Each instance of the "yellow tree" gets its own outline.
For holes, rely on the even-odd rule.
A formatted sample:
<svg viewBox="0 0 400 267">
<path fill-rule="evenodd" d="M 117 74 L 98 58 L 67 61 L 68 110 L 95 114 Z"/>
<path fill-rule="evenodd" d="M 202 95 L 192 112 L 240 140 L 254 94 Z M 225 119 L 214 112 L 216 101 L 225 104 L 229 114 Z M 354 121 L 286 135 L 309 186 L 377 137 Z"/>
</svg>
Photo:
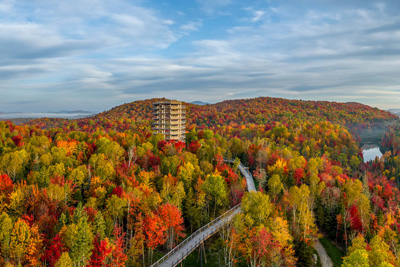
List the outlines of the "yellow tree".
<svg viewBox="0 0 400 267">
<path fill-rule="evenodd" d="M 185 199 L 186 195 L 184 187 L 184 183 L 182 181 L 178 181 L 176 177 L 174 177 L 170 174 L 167 175 L 162 178 L 162 182 L 163 180 L 162 189 L 160 193 L 161 198 L 163 199 L 165 203 L 170 203 L 180 208 L 182 203 L 183 199 Z"/>
<path fill-rule="evenodd" d="M 5 211 L 0 216 L 0 239 L 1 253 L 0 255 L 2 258 L 7 260 L 9 257 L 9 253 L 10 241 L 11 231 L 13 227 L 12 220 Z"/>
<path fill-rule="evenodd" d="M 29 157 L 28 153 L 23 149 L 18 151 L 8 153 L 4 155 L 1 159 L 0 164 L 1 167 L 12 179 L 15 182 L 17 176 L 23 169 L 24 164 L 26 163 Z"/>
<path fill-rule="evenodd" d="M 278 195 L 284 188 L 280 178 L 279 174 L 275 174 L 268 180 L 268 184 L 269 192 L 274 201 L 276 201 Z"/>
<path fill-rule="evenodd" d="M 369 254 L 369 260 L 370 266 L 378 266 L 383 263 L 394 263 L 395 259 L 394 255 L 392 253 L 389 248 L 389 247 L 382 239 L 379 235 L 377 235 L 372 238 L 370 245 L 371 250 Z"/>
<path fill-rule="evenodd" d="M 30 242 L 31 236 L 31 232 L 29 227 L 24 220 L 20 219 L 18 219 L 18 220 L 14 225 L 14 227 L 11 233 L 10 242 L 10 256 L 20 264 L 24 259 L 24 258 L 27 253 L 27 248 Z"/>
<path fill-rule="evenodd" d="M 192 163 L 188 162 L 187 161 L 184 165 L 179 168 L 178 176 L 180 179 L 184 184 L 184 188 L 188 191 L 192 184 L 194 169 L 195 169 Z"/>
<path fill-rule="evenodd" d="M 368 230 L 370 218 L 370 202 L 367 196 L 363 193 L 361 193 L 357 202 L 358 211 L 360 212 L 360 216 L 363 228 L 362 226 L 362 228 L 363 234 L 367 228 Z"/>
<path fill-rule="evenodd" d="M 266 226 L 268 224 L 268 220 L 273 208 L 272 204 L 271 204 L 269 196 L 264 194 L 258 191 L 256 192 L 245 193 L 243 197 L 241 206 L 242 210 L 245 215 L 245 219 L 250 225 L 254 225 L 258 226 L 262 225 Z"/>
<path fill-rule="evenodd" d="M 344 258 L 343 264 L 342 267 L 352 267 L 356 266 L 361 267 L 369 267 L 368 251 L 365 249 L 357 249 Z"/>
<path fill-rule="evenodd" d="M 58 261 L 56 262 L 55 267 L 72 267 L 74 266 L 72 261 L 70 257 L 69 256 L 68 252 L 63 252 Z"/>
<path fill-rule="evenodd" d="M 308 186 L 303 183 L 300 187 L 294 186 L 289 189 L 289 204 L 292 211 L 292 215 L 294 226 L 294 231 L 305 243 L 310 243 L 316 235 L 317 231 L 316 226 L 314 222 L 314 215 L 312 211 L 312 198 L 310 194 L 310 190 Z"/>
</svg>

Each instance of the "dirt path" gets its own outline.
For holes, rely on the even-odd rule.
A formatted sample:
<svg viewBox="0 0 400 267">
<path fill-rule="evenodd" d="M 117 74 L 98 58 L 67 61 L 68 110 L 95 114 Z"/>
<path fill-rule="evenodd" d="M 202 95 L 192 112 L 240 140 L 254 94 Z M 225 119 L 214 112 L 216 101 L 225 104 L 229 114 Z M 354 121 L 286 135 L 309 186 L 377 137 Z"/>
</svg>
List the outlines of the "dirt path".
<svg viewBox="0 0 400 267">
<path fill-rule="evenodd" d="M 322 267 L 333 267 L 333 264 L 325 249 L 322 245 L 318 239 L 314 244 L 315 249 L 316 249 L 322 264 Z"/>
</svg>

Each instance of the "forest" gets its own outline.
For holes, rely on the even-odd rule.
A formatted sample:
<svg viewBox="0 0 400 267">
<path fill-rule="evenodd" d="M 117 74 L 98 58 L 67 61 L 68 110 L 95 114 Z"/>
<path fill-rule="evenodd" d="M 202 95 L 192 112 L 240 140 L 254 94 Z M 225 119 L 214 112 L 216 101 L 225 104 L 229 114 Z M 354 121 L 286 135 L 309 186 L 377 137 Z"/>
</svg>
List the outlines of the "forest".
<svg viewBox="0 0 400 267">
<path fill-rule="evenodd" d="M 261 98 L 232 100 L 202 106 L 186 103 L 187 125 L 186 142 L 165 141 L 163 135 L 152 135 L 152 103 L 164 99 L 152 99 L 128 103 L 88 118 L 74 120 L 60 119 L 37 119 L 18 125 L 8 121 L 0 121 L 0 266 L 17 266 L 149 266 L 192 233 L 239 203 L 242 210 L 226 228 L 210 239 L 208 246 L 218 247 L 220 252 L 213 258 L 222 266 L 313 266 L 314 241 L 323 237 L 343 252 L 342 266 L 400 266 L 400 119 L 388 112 L 357 103 L 345 103 Z M 364 164 L 360 143 L 360 134 L 377 124 L 388 125 L 380 141 L 386 152 L 382 158 Z M 237 168 L 240 161 L 253 173 L 258 191 L 250 193 L 246 192 L 246 182 Z M 225 158 L 236 159 L 233 164 L 225 162 Z"/>
</svg>

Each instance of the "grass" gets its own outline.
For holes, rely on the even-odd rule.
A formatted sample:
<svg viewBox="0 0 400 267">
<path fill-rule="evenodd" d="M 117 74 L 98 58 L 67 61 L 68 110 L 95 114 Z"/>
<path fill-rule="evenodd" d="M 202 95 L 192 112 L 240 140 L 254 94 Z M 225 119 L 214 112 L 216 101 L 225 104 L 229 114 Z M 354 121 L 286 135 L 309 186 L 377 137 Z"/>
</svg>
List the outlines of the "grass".
<svg viewBox="0 0 400 267">
<path fill-rule="evenodd" d="M 341 266 L 343 262 L 342 257 L 344 257 L 344 253 L 333 244 L 329 239 L 325 238 L 320 238 L 319 240 L 325 249 L 327 253 L 331 259 L 334 265 L 334 267 L 339 267 Z"/>
<path fill-rule="evenodd" d="M 318 253 L 316 249 L 314 249 L 314 254 L 317 255 L 317 260 L 316 267 L 322 267 L 322 264 Z"/>
</svg>

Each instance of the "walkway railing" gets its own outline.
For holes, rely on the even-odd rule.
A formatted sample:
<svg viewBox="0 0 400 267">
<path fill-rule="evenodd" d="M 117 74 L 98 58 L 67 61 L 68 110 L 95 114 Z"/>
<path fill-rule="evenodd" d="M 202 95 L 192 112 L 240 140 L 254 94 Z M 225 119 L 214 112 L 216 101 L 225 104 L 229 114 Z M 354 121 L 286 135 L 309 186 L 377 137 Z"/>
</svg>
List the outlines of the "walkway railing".
<svg viewBox="0 0 400 267">
<path fill-rule="evenodd" d="M 177 265 L 185 258 L 204 241 L 214 234 L 227 223 L 231 221 L 235 215 L 241 212 L 240 205 L 239 204 L 228 211 L 204 226 L 200 228 L 161 258 L 150 267 L 159 267 L 157 266 L 172 267 Z M 248 191 L 256 191 L 253 178 L 251 174 L 245 166 L 241 162 L 239 165 L 239 169 L 242 173 L 242 175 L 246 178 L 247 186 Z M 224 159 L 225 162 L 233 163 L 235 161 L 231 159 Z"/>
<path fill-rule="evenodd" d="M 254 180 L 250 172 L 249 172 L 247 167 L 246 167 L 240 162 L 239 166 L 238 167 L 244 177 L 245 177 L 247 185 L 247 189 L 249 192 L 254 191 L 256 191 L 255 184 L 254 185 Z M 234 163 L 235 161 L 236 160 L 230 159 L 224 159 L 225 162 Z"/>
<path fill-rule="evenodd" d="M 200 228 L 165 255 L 159 260 L 151 266 L 153 267 L 162 266 L 174 266 L 179 263 L 205 240 L 219 230 L 223 225 L 232 220 L 234 216 L 240 212 L 240 204 L 237 205 L 225 213 L 209 223 Z M 170 264 L 165 264 L 168 260 L 175 255 L 175 257 Z M 212 231 L 206 231 L 210 229 Z"/>
</svg>

